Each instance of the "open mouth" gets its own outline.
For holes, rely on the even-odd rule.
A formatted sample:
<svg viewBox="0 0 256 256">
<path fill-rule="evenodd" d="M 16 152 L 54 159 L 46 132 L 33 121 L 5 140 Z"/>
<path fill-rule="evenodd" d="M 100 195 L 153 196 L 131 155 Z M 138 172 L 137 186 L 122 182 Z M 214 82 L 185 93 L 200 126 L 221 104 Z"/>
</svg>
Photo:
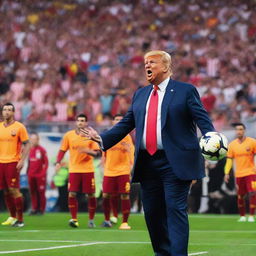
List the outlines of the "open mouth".
<svg viewBox="0 0 256 256">
<path fill-rule="evenodd" d="M 147 75 L 148 78 L 152 77 L 152 73 L 153 74 L 151 70 L 148 70 L 146 71 Z"/>
</svg>

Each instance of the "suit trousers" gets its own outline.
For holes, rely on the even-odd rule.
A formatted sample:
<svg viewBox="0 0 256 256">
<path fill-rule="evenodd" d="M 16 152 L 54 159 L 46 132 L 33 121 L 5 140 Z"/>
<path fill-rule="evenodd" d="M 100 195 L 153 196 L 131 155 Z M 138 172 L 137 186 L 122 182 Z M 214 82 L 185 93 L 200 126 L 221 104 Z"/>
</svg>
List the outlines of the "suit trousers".
<svg viewBox="0 0 256 256">
<path fill-rule="evenodd" d="M 149 233 L 155 256 L 187 256 L 189 233 L 189 227 L 187 211 L 187 199 L 191 182 L 190 180 L 181 180 L 174 174 L 165 154 L 164 150 L 159 150 L 152 156 L 148 154 L 146 150 L 140 150 L 138 157 L 140 184 L 141 182 L 142 199 L 145 215 L 145 219 Z"/>
</svg>

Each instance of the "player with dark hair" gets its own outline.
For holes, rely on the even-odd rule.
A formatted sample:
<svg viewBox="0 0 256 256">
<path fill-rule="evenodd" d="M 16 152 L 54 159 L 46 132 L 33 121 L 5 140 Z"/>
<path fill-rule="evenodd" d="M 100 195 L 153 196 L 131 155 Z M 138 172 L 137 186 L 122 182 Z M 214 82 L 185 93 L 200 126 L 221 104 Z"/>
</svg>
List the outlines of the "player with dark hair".
<svg viewBox="0 0 256 256">
<path fill-rule="evenodd" d="M 11 225 L 15 227 L 24 227 L 23 216 L 23 197 L 20 191 L 20 172 L 24 164 L 25 159 L 28 155 L 30 147 L 29 139 L 27 131 L 24 125 L 14 119 L 15 109 L 14 105 L 11 103 L 7 103 L 2 106 L 2 112 L 3 122 L 0 123 L 0 189 L 4 189 L 4 194 L 5 202 L 10 213 L 10 217 L 6 221 L 2 222 L 2 225 Z"/>
<path fill-rule="evenodd" d="M 134 147 L 131 136 L 129 134 L 115 145 L 109 149 L 104 153 L 104 168 L 103 191 L 103 207 L 105 219 L 102 225 L 104 227 L 111 227 L 110 216 L 110 201 L 112 196 L 116 197 L 116 194 L 119 194 L 121 199 L 122 216 L 122 223 L 118 229 L 132 229 L 128 224 L 128 219 L 130 212 L 130 175 L 134 160 Z M 123 119 L 123 115 L 115 115 L 113 119 L 113 125 L 117 124 L 121 120 Z M 114 214 L 117 218 L 117 209 L 114 208 Z M 116 207 L 115 202 L 111 207 Z"/>
<path fill-rule="evenodd" d="M 88 208 L 89 216 L 88 227 L 95 227 L 94 221 L 94 217 L 96 209 L 95 186 L 94 174 L 93 157 L 97 157 L 101 155 L 101 152 L 98 144 L 92 141 L 85 137 L 81 136 L 80 129 L 87 127 L 88 124 L 86 115 L 81 114 L 76 117 L 76 128 L 66 133 L 63 138 L 59 152 L 57 158 L 56 167 L 56 171 L 60 170 L 61 165 L 60 164 L 67 150 L 69 150 L 69 184 L 68 204 L 70 212 L 72 218 L 70 219 L 69 224 L 72 227 L 78 227 L 79 225 L 77 217 L 78 207 L 78 202 L 76 197 L 78 192 L 84 193 L 88 195 Z"/>
<path fill-rule="evenodd" d="M 232 167 L 233 161 L 235 164 L 235 173 L 237 188 L 237 201 L 240 217 L 238 221 L 241 222 L 246 222 L 246 211 L 245 196 L 248 195 L 250 208 L 249 213 L 248 222 L 255 222 L 254 216 L 255 212 L 256 202 L 256 172 L 254 160 L 254 157 L 256 153 L 256 140 L 252 138 L 245 135 L 246 128 L 243 123 L 236 123 L 235 125 L 236 139 L 231 142 L 228 147 L 227 159 L 226 164 L 224 170 L 225 174 L 224 178 L 225 182 L 228 182 L 230 177 L 229 173 Z"/>
</svg>

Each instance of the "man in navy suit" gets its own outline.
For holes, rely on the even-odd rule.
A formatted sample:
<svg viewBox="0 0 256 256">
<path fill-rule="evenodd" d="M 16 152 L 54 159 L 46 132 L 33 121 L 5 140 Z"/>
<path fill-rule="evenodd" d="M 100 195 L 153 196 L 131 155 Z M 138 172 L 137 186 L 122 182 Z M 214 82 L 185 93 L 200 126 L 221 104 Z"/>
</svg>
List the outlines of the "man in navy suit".
<svg viewBox="0 0 256 256">
<path fill-rule="evenodd" d="M 144 56 L 146 76 L 151 85 L 139 89 L 135 92 L 132 103 L 127 113 L 122 120 L 110 130 L 99 135 L 94 129 L 90 128 L 83 133 L 101 144 L 103 149 L 107 150 L 118 142 L 135 128 L 136 132 L 136 145 L 133 181 L 141 183 L 143 205 L 145 214 L 145 218 L 154 252 L 156 256 L 188 256 L 187 252 L 189 233 L 189 228 L 187 210 L 187 198 L 192 180 L 204 178 L 204 161 L 201 154 L 197 136 L 196 124 L 203 134 L 215 130 L 207 113 L 203 107 L 197 90 L 193 85 L 172 80 L 171 56 L 163 51 L 150 51 Z"/>
</svg>

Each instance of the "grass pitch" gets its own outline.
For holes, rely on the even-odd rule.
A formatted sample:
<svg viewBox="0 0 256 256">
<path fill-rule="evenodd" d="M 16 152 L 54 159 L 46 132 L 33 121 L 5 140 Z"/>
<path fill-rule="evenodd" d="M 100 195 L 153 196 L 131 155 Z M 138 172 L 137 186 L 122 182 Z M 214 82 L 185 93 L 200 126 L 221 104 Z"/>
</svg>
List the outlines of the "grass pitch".
<svg viewBox="0 0 256 256">
<path fill-rule="evenodd" d="M 87 214 L 79 213 L 79 221 L 80 227 L 76 229 L 68 227 L 68 221 L 70 217 L 68 213 L 49 213 L 42 216 L 25 216 L 25 227 L 19 228 L 0 226 L 0 255 L 30 256 L 111 256 L 149 256 L 153 254 L 143 215 L 139 214 L 132 214 L 129 220 L 132 230 L 118 230 L 119 224 L 110 228 L 105 228 L 99 227 L 103 220 L 103 214 L 97 214 L 95 220 L 97 227 L 93 229 L 87 228 Z M 237 223 L 238 215 L 197 215 L 190 215 L 190 226 L 191 230 L 190 234 L 189 255 L 224 256 L 256 256 L 256 223 Z M 7 213 L 0 213 L 0 220 L 3 221 L 8 217 Z"/>
</svg>

